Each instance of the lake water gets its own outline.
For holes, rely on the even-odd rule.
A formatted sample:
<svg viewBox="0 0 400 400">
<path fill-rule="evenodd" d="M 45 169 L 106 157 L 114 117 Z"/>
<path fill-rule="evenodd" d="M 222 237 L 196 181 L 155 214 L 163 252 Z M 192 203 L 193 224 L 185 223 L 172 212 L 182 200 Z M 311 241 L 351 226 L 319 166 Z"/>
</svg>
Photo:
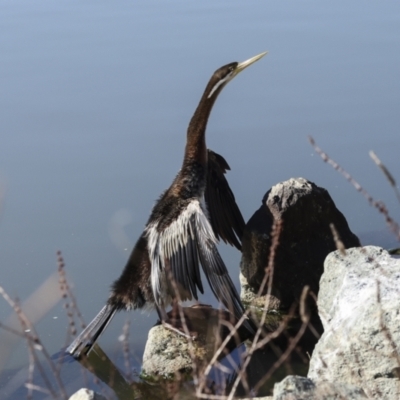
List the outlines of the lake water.
<svg viewBox="0 0 400 400">
<path fill-rule="evenodd" d="M 0 112 L 1 118 L 0 177 L 1 210 L 0 243 L 1 286 L 13 297 L 26 298 L 56 269 L 56 250 L 62 250 L 66 263 L 66 270 L 85 320 L 90 321 L 106 300 L 110 283 L 118 277 L 133 245 L 142 230 L 154 201 L 171 182 L 181 165 L 187 125 L 209 78 L 215 69 L 231 61 L 242 61 L 267 49 L 270 54 L 242 74 L 224 89 L 213 110 L 206 133 L 208 146 L 226 157 L 232 169 L 228 178 L 246 221 L 259 206 L 264 193 L 274 184 L 292 177 L 302 176 L 327 189 L 355 233 L 363 237 L 385 229 L 384 219 L 335 171 L 321 160 L 308 143 L 307 136 L 311 135 L 324 150 L 344 167 L 376 198 L 384 200 L 395 218 L 399 216 L 399 205 L 387 182 L 367 154 L 373 149 L 396 177 L 400 179 L 399 143 L 400 139 L 400 3 L 396 1 L 299 1 L 273 2 L 247 1 L 165 2 L 45 1 L 37 2 L 4 0 L 0 6 Z M 51 353 L 64 345 L 67 322 L 63 308 L 58 306 L 47 313 L 38 325 L 39 334 Z M 139 365 L 148 330 L 155 322 L 155 314 L 130 313 L 132 343 Z M 111 354 L 117 354 L 120 344 L 115 341 L 127 316 L 120 314 L 101 338 L 101 346 Z M 221 245 L 221 253 L 237 283 L 240 254 L 233 249 Z M 27 361 L 26 348 L 16 345 L 6 367 L 20 366 Z M 10 307 L 3 301 L 0 305 L 0 321 L 5 321 L 11 313 Z M 387 235 L 377 239 L 381 244 L 389 246 L 395 241 Z M 209 292 L 203 301 L 214 302 Z"/>
</svg>

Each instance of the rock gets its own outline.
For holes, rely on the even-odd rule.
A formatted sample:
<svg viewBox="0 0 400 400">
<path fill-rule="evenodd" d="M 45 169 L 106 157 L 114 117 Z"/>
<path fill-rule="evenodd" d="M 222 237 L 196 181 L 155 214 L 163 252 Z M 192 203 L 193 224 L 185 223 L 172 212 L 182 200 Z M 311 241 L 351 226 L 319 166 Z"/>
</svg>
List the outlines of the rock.
<svg viewBox="0 0 400 400">
<path fill-rule="evenodd" d="M 239 276 L 240 280 L 240 284 L 241 290 L 240 296 L 242 301 L 245 305 L 252 306 L 258 309 L 264 309 L 265 305 L 267 305 L 267 309 L 272 312 L 280 310 L 280 300 L 273 295 L 266 294 L 262 296 L 258 296 L 254 291 L 254 290 L 248 282 L 245 276 L 241 272 Z"/>
<path fill-rule="evenodd" d="M 84 388 L 82 388 L 77 392 L 70 397 L 69 400 L 107 400 L 105 397 L 91 390 Z"/>
<path fill-rule="evenodd" d="M 271 231 L 274 221 L 283 221 L 282 229 L 279 239 L 279 244 L 274 258 L 275 263 L 271 302 L 271 307 L 275 308 L 286 309 L 299 299 L 304 286 L 308 285 L 316 295 L 319 290 L 319 281 L 323 271 L 323 263 L 326 256 L 337 248 L 336 247 L 329 224 L 333 223 L 343 243 L 346 248 L 360 246 L 359 239 L 351 232 L 344 216 L 336 207 L 327 191 L 302 178 L 296 178 L 275 185 L 264 196 L 261 207 L 254 214 L 247 223 L 242 241 L 242 249 L 241 272 L 248 282 L 248 288 L 253 294 L 258 292 L 268 264 L 271 242 Z M 251 297 L 251 293 L 242 291 L 242 295 L 244 302 Z"/>
<path fill-rule="evenodd" d="M 274 385 L 273 400 L 340 400 L 344 399 L 349 400 L 367 399 L 363 390 L 353 386 L 345 384 L 340 384 L 324 383 L 316 384 L 308 378 L 297 376 L 287 376 L 284 380 Z"/>
<path fill-rule="evenodd" d="M 286 313 L 281 313 L 279 309 L 280 303 L 275 296 L 267 294 L 263 296 L 257 296 L 250 287 L 245 277 L 241 273 L 240 276 L 241 298 L 243 303 L 251 312 L 251 317 L 256 324 L 261 320 L 263 312 L 266 306 L 267 310 L 265 317 L 265 325 L 268 331 L 272 331 L 277 329 L 283 318 Z"/>
<path fill-rule="evenodd" d="M 197 334 L 196 339 L 191 342 L 186 338 L 160 325 L 155 326 L 150 330 L 144 351 L 141 377 L 147 380 L 152 379 L 167 378 L 165 379 L 176 378 L 177 374 L 190 377 L 195 363 L 198 368 L 210 360 L 214 354 L 217 343 L 224 339 L 230 331 L 229 325 L 231 326 L 236 322 L 229 320 L 233 317 L 226 311 L 213 309 L 212 307 L 205 305 L 197 305 L 190 307 L 182 307 L 185 316 L 189 331 Z M 249 332 L 245 329 L 239 327 L 238 337 L 233 338 L 226 346 L 226 350 L 232 350 L 249 337 Z M 168 314 L 172 320 L 172 311 Z M 221 320 L 230 325 L 221 324 Z M 225 355 L 221 353 L 221 358 Z"/>
<path fill-rule="evenodd" d="M 324 329 L 324 333 L 316 346 L 310 361 L 309 377 L 315 381 L 343 382 L 363 388 L 368 397 L 378 399 L 400 399 L 400 383 L 399 379 L 400 359 L 400 259 L 391 256 L 381 248 L 369 246 L 362 248 L 347 249 L 346 255 L 342 255 L 337 251 L 329 255 L 325 262 L 325 270 L 321 280 L 318 307 Z"/>
<path fill-rule="evenodd" d="M 160 325 L 152 328 L 149 332 L 143 356 L 142 377 L 152 376 L 167 378 L 173 378 L 176 373 L 184 374 L 192 372 L 193 364 L 190 354 L 189 340 L 176 334 Z M 206 344 L 201 340 L 193 341 L 193 351 L 197 360 L 204 360 L 205 354 L 202 346 Z"/>
<path fill-rule="evenodd" d="M 259 320 L 261 313 L 267 303 L 267 328 L 275 328 L 293 304 L 298 305 L 304 286 L 308 286 L 311 292 L 318 295 L 319 281 L 323 271 L 323 263 L 326 256 L 336 248 L 330 224 L 334 225 L 345 247 L 360 246 L 359 239 L 351 232 L 344 216 L 337 208 L 326 190 L 302 178 L 297 178 L 275 185 L 265 194 L 261 206 L 248 222 L 242 240 L 241 281 L 241 298 L 245 305 L 250 309 L 255 320 Z M 303 332 L 297 346 L 296 352 L 292 352 L 286 361 L 291 366 L 296 365 L 296 369 L 291 372 L 300 375 L 307 374 L 309 355 L 313 352 L 318 336 L 323 330 L 316 307 L 315 301 L 309 296 L 307 302 L 306 313 L 310 320 L 310 328 Z M 271 340 L 271 349 L 278 348 L 277 354 L 285 352 L 292 340 L 303 327 L 303 321 L 297 308 L 283 334 Z M 265 270 L 268 265 L 272 239 L 271 230 L 276 222 L 282 222 L 278 245 L 275 250 L 274 263 L 274 273 L 271 293 L 267 293 L 266 287 L 258 297 L 258 292 L 265 275 Z M 262 379 L 263 369 L 257 362 L 251 362 L 247 371 L 250 378 Z M 264 363 L 275 358 L 268 348 L 263 350 L 265 354 Z M 266 384 L 265 388 L 272 384 L 275 378 Z M 262 360 L 264 354 L 260 354 L 258 358 Z"/>
</svg>

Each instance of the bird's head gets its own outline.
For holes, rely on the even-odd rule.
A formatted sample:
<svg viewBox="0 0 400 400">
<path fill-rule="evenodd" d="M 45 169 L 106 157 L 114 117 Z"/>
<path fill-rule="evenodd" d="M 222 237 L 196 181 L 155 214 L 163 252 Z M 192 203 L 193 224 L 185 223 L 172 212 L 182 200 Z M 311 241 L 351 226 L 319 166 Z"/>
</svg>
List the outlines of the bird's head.
<svg viewBox="0 0 400 400">
<path fill-rule="evenodd" d="M 263 57 L 268 52 L 264 52 L 242 62 L 233 62 L 223 66 L 215 71 L 210 81 L 209 87 L 210 89 L 207 98 L 211 98 L 219 93 L 225 85 L 246 68 L 254 63 Z"/>
</svg>

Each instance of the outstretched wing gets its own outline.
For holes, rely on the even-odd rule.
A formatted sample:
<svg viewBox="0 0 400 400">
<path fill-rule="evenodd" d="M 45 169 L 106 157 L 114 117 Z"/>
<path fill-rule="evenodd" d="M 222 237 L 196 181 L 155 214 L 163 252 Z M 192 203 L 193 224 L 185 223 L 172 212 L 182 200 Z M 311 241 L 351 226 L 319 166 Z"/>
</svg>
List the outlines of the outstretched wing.
<svg viewBox="0 0 400 400">
<path fill-rule="evenodd" d="M 159 231 L 156 224 L 151 224 L 146 228 L 148 241 L 149 254 L 152 267 L 152 284 L 154 296 L 158 306 L 165 303 L 166 294 L 173 297 L 174 289 L 171 285 L 171 277 L 174 280 L 182 300 L 190 299 L 194 296 L 197 300 L 196 286 L 201 292 L 203 291 L 199 269 L 200 264 L 214 294 L 221 303 L 238 319 L 242 317 L 244 310 L 240 297 L 229 275 L 226 267 L 216 247 L 217 239 L 209 220 L 206 215 L 204 202 L 194 199 L 188 202 L 179 215 L 169 226 Z M 250 332 L 255 331 L 247 319 L 244 324 Z"/>
<path fill-rule="evenodd" d="M 226 267 L 220 255 L 216 246 L 216 240 L 209 222 L 205 215 L 200 213 L 192 216 L 191 221 L 191 225 L 196 238 L 200 260 L 204 273 L 210 285 L 212 291 L 216 297 L 235 317 L 238 321 L 242 317 L 245 311 L 239 295 L 230 277 Z M 245 319 L 243 325 L 253 334 L 256 332 L 252 323 L 249 319 Z"/>
<path fill-rule="evenodd" d="M 207 181 L 205 193 L 205 198 L 210 218 L 211 225 L 217 238 L 221 238 L 225 242 L 230 244 L 241 250 L 241 240 L 245 225 L 243 217 L 236 203 L 234 195 L 225 177 L 225 172 L 231 168 L 222 156 L 208 149 L 208 160 Z"/>
<path fill-rule="evenodd" d="M 152 270 L 151 275 L 152 288 L 156 303 L 158 306 L 168 303 L 168 297 L 176 297 L 176 289 L 179 289 L 180 300 L 190 300 L 194 297 L 197 301 L 197 289 L 203 294 L 203 289 L 199 267 L 199 259 L 196 241 L 196 237 L 191 227 L 190 222 L 191 216 L 200 212 L 203 213 L 200 204 L 198 200 L 192 200 L 183 206 L 179 215 L 167 226 L 160 230 L 158 223 L 149 224 L 146 229 L 150 261 Z M 172 286 L 171 278 L 173 278 L 177 287 Z"/>
</svg>

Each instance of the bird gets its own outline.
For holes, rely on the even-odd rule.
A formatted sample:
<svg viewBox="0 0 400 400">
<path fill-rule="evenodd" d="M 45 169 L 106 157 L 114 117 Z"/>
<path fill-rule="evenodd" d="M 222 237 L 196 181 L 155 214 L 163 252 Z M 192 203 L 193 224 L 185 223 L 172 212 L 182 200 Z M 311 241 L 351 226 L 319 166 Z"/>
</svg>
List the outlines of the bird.
<svg viewBox="0 0 400 400">
<path fill-rule="evenodd" d="M 182 166 L 169 188 L 163 192 L 155 204 L 145 227 L 134 247 L 120 277 L 112 284 L 109 297 L 105 305 L 96 316 L 65 351 L 77 359 L 88 354 L 117 311 L 147 308 L 155 308 L 162 323 L 174 330 L 165 308 L 178 301 L 198 299 L 198 291 L 203 294 L 203 287 L 200 271 L 201 267 L 215 297 L 238 319 L 242 317 L 245 311 L 239 296 L 216 246 L 219 238 L 241 250 L 240 242 L 245 223 L 225 176 L 230 167 L 224 158 L 206 147 L 206 128 L 210 113 L 218 96 L 226 85 L 243 70 L 263 57 L 268 52 L 263 52 L 243 62 L 233 62 L 221 67 L 214 72 L 189 123 Z M 254 325 L 246 316 L 243 324 L 250 332 L 254 332 Z"/>
</svg>

